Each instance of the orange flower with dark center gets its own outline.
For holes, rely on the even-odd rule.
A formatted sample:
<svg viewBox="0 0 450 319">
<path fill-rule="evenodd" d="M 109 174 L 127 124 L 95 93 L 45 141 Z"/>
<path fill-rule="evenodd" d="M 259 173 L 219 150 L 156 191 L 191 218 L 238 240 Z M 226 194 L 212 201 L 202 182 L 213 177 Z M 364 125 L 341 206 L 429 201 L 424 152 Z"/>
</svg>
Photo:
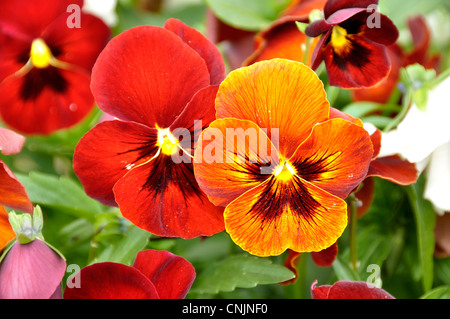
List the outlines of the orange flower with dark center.
<svg viewBox="0 0 450 319">
<path fill-rule="evenodd" d="M 374 152 L 369 135 L 362 127 L 343 119 L 330 119 L 330 108 L 322 83 L 314 72 L 302 63 L 281 59 L 274 59 L 269 61 L 263 61 L 231 72 L 220 85 L 216 99 L 216 119 L 203 132 L 199 140 L 194 159 L 194 172 L 199 185 L 215 205 L 225 206 L 224 217 L 226 230 L 234 241 L 245 250 L 259 256 L 279 255 L 288 248 L 298 252 L 319 251 L 332 245 L 345 229 L 347 222 L 347 213 L 345 199 L 366 176 Z"/>
</svg>

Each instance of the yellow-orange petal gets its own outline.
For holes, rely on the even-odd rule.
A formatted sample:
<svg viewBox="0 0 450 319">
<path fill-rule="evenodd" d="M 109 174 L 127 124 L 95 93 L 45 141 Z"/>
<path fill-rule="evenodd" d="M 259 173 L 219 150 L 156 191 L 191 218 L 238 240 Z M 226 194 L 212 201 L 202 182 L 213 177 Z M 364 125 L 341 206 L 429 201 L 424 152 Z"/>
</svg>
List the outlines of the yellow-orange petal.
<svg viewBox="0 0 450 319">
<path fill-rule="evenodd" d="M 279 141 L 269 133 L 268 136 L 283 156 L 289 158 L 301 142 L 303 142 L 310 133 L 313 125 L 328 119 L 330 107 L 322 83 L 315 73 L 307 66 L 299 62 L 276 58 L 271 60 L 258 62 L 250 66 L 232 71 L 220 85 L 216 100 L 216 118 L 229 118 L 245 119 L 255 122 L 261 129 L 279 129 Z"/>
<path fill-rule="evenodd" d="M 212 203 L 219 206 L 225 206 L 229 203 L 248 190 L 258 185 L 263 181 L 271 176 L 273 170 L 278 164 L 278 153 L 264 131 L 251 121 L 228 118 L 215 120 L 202 133 L 198 140 L 194 158 L 194 171 L 196 179 L 201 188 L 205 192 Z"/>
<path fill-rule="evenodd" d="M 233 241 L 243 249 L 254 255 L 263 256 L 279 255 L 288 249 L 298 252 L 304 252 L 319 251 L 332 245 L 341 235 L 347 224 L 347 205 L 343 200 L 326 192 L 310 183 L 295 176 L 291 180 L 286 182 L 277 180 L 276 177 L 271 178 L 245 193 L 227 206 L 224 213 L 226 231 L 228 232 Z"/>
<path fill-rule="evenodd" d="M 315 125 L 311 134 L 305 142 L 299 146 L 290 161 L 296 169 L 299 176 L 328 192 L 343 199 L 358 186 L 366 176 L 372 159 L 373 151 L 373 147 L 369 134 L 364 128 L 345 120 L 337 118 Z"/>
<path fill-rule="evenodd" d="M 5 247 L 8 242 L 15 238 L 15 234 L 12 228 L 9 223 L 8 214 L 3 206 L 0 205 L 0 251 Z"/>
</svg>

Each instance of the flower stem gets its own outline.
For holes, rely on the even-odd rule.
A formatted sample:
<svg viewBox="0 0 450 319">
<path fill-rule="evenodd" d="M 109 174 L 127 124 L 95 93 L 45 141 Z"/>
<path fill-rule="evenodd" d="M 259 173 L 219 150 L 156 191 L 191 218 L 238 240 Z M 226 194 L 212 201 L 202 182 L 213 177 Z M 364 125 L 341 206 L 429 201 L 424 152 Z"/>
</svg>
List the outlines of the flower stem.
<svg viewBox="0 0 450 319">
<path fill-rule="evenodd" d="M 357 245 L 356 241 L 357 233 L 357 201 L 358 201 L 354 194 L 351 194 L 348 198 L 348 203 L 350 206 L 350 222 L 349 220 L 350 226 L 350 258 L 352 267 L 355 272 L 358 273 L 357 250 Z"/>
</svg>

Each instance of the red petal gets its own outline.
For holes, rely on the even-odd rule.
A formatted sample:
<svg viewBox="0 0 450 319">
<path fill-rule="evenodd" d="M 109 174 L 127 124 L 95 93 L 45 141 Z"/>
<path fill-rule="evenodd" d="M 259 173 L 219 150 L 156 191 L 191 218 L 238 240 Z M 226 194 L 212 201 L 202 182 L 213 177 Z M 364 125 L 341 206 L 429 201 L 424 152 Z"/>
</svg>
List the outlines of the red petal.
<svg viewBox="0 0 450 319">
<path fill-rule="evenodd" d="M 317 252 L 311 252 L 311 255 L 313 260 L 316 265 L 323 267 L 330 267 L 333 263 L 337 256 L 338 251 L 338 247 L 337 243 L 334 243 L 334 244 L 327 248 L 321 251 Z"/>
<path fill-rule="evenodd" d="M 157 142 L 157 130 L 136 123 L 114 120 L 100 123 L 88 132 L 79 142 L 75 149 L 73 166 L 74 170 L 84 187 L 87 194 L 105 204 L 113 206 L 117 205 L 114 198 L 113 190 L 114 184 L 128 172 L 133 167 L 143 163 L 153 157 L 157 151 L 156 140 Z"/>
<path fill-rule="evenodd" d="M 63 14 L 68 18 L 70 14 L 66 12 L 68 6 L 72 4 L 78 5 L 80 8 L 84 5 L 82 0 L 36 0 L 32 1 L 24 0 L 19 0 L 15 1 L 2 1 L 0 5 L 0 27 L 4 28 L 5 31 L 18 37 L 27 37 L 30 41 L 35 38 L 38 38 L 43 30 L 54 20 Z"/>
<path fill-rule="evenodd" d="M 341 56 L 334 51 L 331 43 L 327 44 L 322 54 L 325 62 L 329 79 L 331 85 L 338 86 L 344 88 L 356 88 L 373 86 L 385 78 L 389 74 L 390 68 L 390 61 L 386 52 L 386 47 L 356 35 L 351 35 L 351 39 L 349 42 L 350 49 L 346 52 L 344 56 Z"/>
<path fill-rule="evenodd" d="M 369 210 L 373 201 L 375 189 L 374 177 L 368 177 L 363 181 L 362 185 L 359 189 L 355 194 L 356 197 L 361 205 L 358 205 L 357 210 L 357 217 L 360 218 L 366 214 Z M 350 215 L 350 206 L 348 206 L 348 212 Z"/>
<path fill-rule="evenodd" d="M 214 44 L 205 37 L 205 36 L 195 29 L 188 26 L 180 21 L 181 20 L 171 18 L 166 21 L 164 25 L 164 28 L 171 31 L 181 38 L 183 41 L 193 49 L 204 59 L 210 73 L 211 85 L 215 85 L 220 84 L 225 77 L 225 66 L 220 52 Z"/>
<path fill-rule="evenodd" d="M 378 0 L 328 0 L 324 8 L 325 19 L 326 18 L 327 18 L 334 13 L 339 10 L 350 8 L 365 8 L 365 9 L 371 5 L 375 4 L 376 5 L 378 4 Z"/>
<path fill-rule="evenodd" d="M 309 24 L 305 31 L 306 34 L 311 37 L 315 37 L 328 31 L 334 26 L 339 24 L 366 10 L 365 8 L 347 8 L 338 11 L 334 13 L 326 19 L 316 21 Z"/>
<path fill-rule="evenodd" d="M 29 198 L 24 187 L 14 174 L 10 170 L 0 159 L 0 204 L 8 207 L 30 213 L 34 212 L 33 211 L 33 206 L 29 199 Z"/>
<path fill-rule="evenodd" d="M 353 90 L 353 100 L 358 101 L 371 101 L 383 104 L 387 103 L 392 93 L 396 87 L 400 74 L 400 69 L 403 65 L 404 61 L 403 53 L 401 47 L 396 44 L 386 47 L 388 56 L 391 63 L 391 69 L 387 78 L 386 78 L 374 86 L 365 88 L 357 89 Z"/>
<path fill-rule="evenodd" d="M 369 284 L 365 282 L 353 281 L 347 281 L 343 280 L 335 283 L 331 286 L 323 286 L 315 287 L 315 282 L 313 285 L 311 291 L 314 299 L 393 299 L 395 298 L 384 290 L 376 287 L 369 286 Z"/>
<path fill-rule="evenodd" d="M 162 128 L 168 128 L 183 110 L 196 92 L 210 84 L 210 76 L 204 60 L 190 47 L 186 44 L 174 33 L 163 28 L 151 26 L 140 26 L 128 30 L 120 34 L 111 40 L 100 55 L 93 69 L 91 87 L 99 107 L 106 112 L 120 119 L 146 124 L 152 127 L 158 126 Z"/>
<path fill-rule="evenodd" d="M 415 166 L 415 164 L 401 158 L 397 155 L 392 155 L 394 156 L 383 157 L 375 159 L 371 164 L 367 176 L 376 176 L 393 182 L 397 184 L 404 185 L 409 185 L 415 183 L 418 177 L 418 172 Z"/>
<path fill-rule="evenodd" d="M 169 128 L 173 131 L 178 128 L 181 129 L 186 129 L 195 134 L 194 141 L 197 142 L 198 137 L 203 129 L 207 127 L 211 122 L 215 120 L 215 100 L 218 89 L 218 85 L 214 86 L 208 86 L 197 92 L 177 119 L 172 124 Z"/>
<path fill-rule="evenodd" d="M 137 269 L 133 267 L 118 263 L 107 262 L 93 264 L 83 268 L 75 279 L 79 280 L 79 287 L 75 286 L 72 288 L 67 286 L 64 293 L 64 299 L 160 299 L 155 287 L 149 279 Z"/>
<path fill-rule="evenodd" d="M 65 274 L 66 266 L 65 260 L 39 239 L 36 239 L 30 243 L 22 245 L 16 242 L 6 256 L 0 266 L 0 299 L 47 299 L 51 297 L 59 285 Z"/>
<path fill-rule="evenodd" d="M 21 132 L 28 134 L 47 134 L 59 129 L 71 126 L 79 122 L 87 115 L 94 105 L 94 100 L 89 87 L 90 79 L 89 74 L 77 70 L 76 72 L 50 67 L 43 69 L 34 68 L 24 76 L 6 79 L 0 86 L 0 112 L 4 120 L 8 125 Z"/>
<path fill-rule="evenodd" d="M 398 29 L 390 19 L 386 16 L 382 14 L 377 13 L 379 18 L 379 26 L 373 27 L 375 28 L 370 28 L 367 24 L 367 15 L 363 14 L 360 21 L 362 28 L 361 32 L 362 32 L 361 36 L 363 36 L 374 42 L 385 45 L 391 45 L 395 43 L 399 35 Z"/>
<path fill-rule="evenodd" d="M 200 189 L 195 179 L 192 164 L 188 163 L 182 163 L 176 164 L 170 156 L 161 154 L 149 163 L 135 168 L 117 182 L 114 188 L 115 197 L 123 216 L 139 227 L 159 236 L 171 237 L 192 238 L 199 236 L 210 236 L 224 230 L 223 217 L 223 208 L 215 207 Z"/>
<path fill-rule="evenodd" d="M 91 70 L 98 56 L 107 43 L 110 38 L 110 30 L 103 21 L 98 18 L 91 15 L 82 13 L 80 16 L 81 28 L 67 28 L 67 15 L 61 16 L 50 24 L 43 33 L 41 37 L 49 47 L 57 49 L 57 52 L 53 52 L 56 59 L 69 63 L 75 66 L 80 67 L 90 73 Z"/>
<path fill-rule="evenodd" d="M 10 130 L 0 127 L 0 151 L 5 155 L 10 155 L 19 153 L 21 150 L 25 141 L 25 137 L 14 132 Z"/>
<path fill-rule="evenodd" d="M 328 294 L 331 287 L 330 285 L 324 285 L 317 287 L 316 288 L 317 281 L 316 279 L 311 286 L 311 293 L 312 299 L 327 299 Z"/>
<path fill-rule="evenodd" d="M 299 276 L 298 270 L 297 266 L 301 257 L 301 253 L 288 249 L 288 254 L 283 265 L 287 268 L 292 271 L 295 275 L 295 277 L 289 280 L 280 283 L 278 284 L 285 285 L 295 283 Z"/>
<path fill-rule="evenodd" d="M 194 268 L 190 262 L 183 258 L 166 251 L 146 250 L 138 253 L 135 261 L 133 267 L 141 271 L 155 286 L 159 296 L 162 299 L 184 299 L 194 281 L 196 276 Z"/>
</svg>

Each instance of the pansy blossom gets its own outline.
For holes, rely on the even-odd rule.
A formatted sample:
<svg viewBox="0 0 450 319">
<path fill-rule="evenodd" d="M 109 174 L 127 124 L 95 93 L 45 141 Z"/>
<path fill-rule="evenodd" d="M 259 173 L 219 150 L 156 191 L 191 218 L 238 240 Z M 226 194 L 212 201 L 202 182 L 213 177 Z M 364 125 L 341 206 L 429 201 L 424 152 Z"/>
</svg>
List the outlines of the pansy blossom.
<svg viewBox="0 0 450 319">
<path fill-rule="evenodd" d="M 25 213 L 18 214 L 13 211 L 9 215 L 9 221 L 14 231 L 16 238 L 12 245 L 7 248 L 6 253 L 1 256 L 0 261 L 0 299 L 59 299 L 62 297 L 61 282 L 65 274 L 66 266 L 65 258 L 57 251 L 46 243 L 42 234 L 43 222 L 43 216 L 40 207 L 35 207 L 33 214 Z"/>
<path fill-rule="evenodd" d="M 117 119 L 100 123 L 85 135 L 76 146 L 74 157 L 74 169 L 88 195 L 107 205 L 119 206 L 123 216 L 139 227 L 159 236 L 189 238 L 212 235 L 224 229 L 222 209 L 213 205 L 199 187 L 194 177 L 191 158 L 198 134 L 214 119 L 214 101 L 219 84 L 224 77 L 224 65 L 219 50 L 199 32 L 176 19 L 169 19 L 163 27 L 143 26 L 130 29 L 113 38 L 100 55 L 93 69 L 92 90 L 99 108 Z M 181 135 L 176 132 L 187 133 Z"/>
<path fill-rule="evenodd" d="M 83 4 L 82 0 L 21 0 L 17 1 L 0 1 L 0 115 L 5 123 L 19 132 L 30 134 L 48 134 L 56 130 L 72 126 L 82 120 L 94 106 L 94 100 L 89 86 L 91 69 L 98 55 L 110 38 L 110 30 L 100 19 L 80 11 Z M 78 16 L 79 26 L 73 26 L 67 21 L 71 21 L 69 5 L 73 8 L 78 8 Z"/>
<path fill-rule="evenodd" d="M 149 250 L 145 250 L 138 253 L 132 266 L 113 262 L 105 262 L 95 263 L 85 267 L 75 276 L 79 282 L 67 286 L 64 292 L 64 299 L 184 299 L 196 277 L 195 270 L 191 263 L 183 258 L 166 251 Z"/>
<path fill-rule="evenodd" d="M 327 285 L 317 286 L 317 281 L 314 282 L 311 287 L 311 295 L 313 299 L 395 299 L 393 296 L 383 289 L 374 286 L 369 283 L 360 281 L 354 281 L 343 280 L 335 282 L 333 285 Z"/>
<path fill-rule="evenodd" d="M 235 243 L 248 252 L 260 256 L 279 255 L 288 248 L 298 252 L 318 251 L 328 247 L 341 235 L 347 224 L 347 211 L 344 199 L 366 176 L 373 153 L 373 147 L 368 133 L 361 127 L 343 119 L 330 119 L 330 108 L 322 83 L 314 72 L 302 63 L 281 59 L 275 59 L 264 61 L 231 72 L 220 85 L 216 100 L 216 119 L 202 134 L 198 142 L 200 146 L 195 150 L 194 169 L 197 181 L 213 203 L 225 207 L 224 216 L 226 229 Z M 234 132 L 237 136 L 229 138 L 228 132 Z M 235 137 L 242 142 L 235 143 Z"/>
<path fill-rule="evenodd" d="M 305 34 L 311 37 L 321 36 L 320 40 L 315 48 L 312 58 L 312 68 L 316 69 L 323 60 L 325 63 L 330 84 L 344 88 L 354 88 L 374 86 L 388 75 L 391 65 L 386 50 L 386 46 L 393 44 L 398 36 L 398 30 L 388 17 L 373 10 L 378 3 L 378 0 L 328 0 L 324 8 L 324 19 L 312 22 L 306 29 Z"/>
</svg>

